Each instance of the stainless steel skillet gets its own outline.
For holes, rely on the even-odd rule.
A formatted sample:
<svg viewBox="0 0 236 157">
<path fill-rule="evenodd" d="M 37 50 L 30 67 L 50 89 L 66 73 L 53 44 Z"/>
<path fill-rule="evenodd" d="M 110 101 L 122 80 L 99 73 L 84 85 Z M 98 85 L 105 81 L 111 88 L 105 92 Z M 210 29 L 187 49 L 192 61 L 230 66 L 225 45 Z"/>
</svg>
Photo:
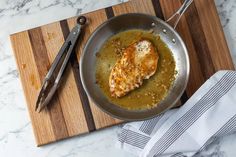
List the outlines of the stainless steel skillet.
<svg viewBox="0 0 236 157">
<path fill-rule="evenodd" d="M 83 86 L 85 90 L 88 95 L 97 106 L 105 112 L 116 118 L 128 120 L 142 120 L 150 118 L 155 116 L 161 113 L 174 106 L 178 100 L 179 100 L 185 89 L 188 81 L 189 75 L 189 59 L 187 50 L 185 45 L 183 41 L 175 29 L 181 16 L 193 0 L 185 0 L 185 1 L 179 10 L 169 19 L 166 22 L 154 16 L 139 13 L 135 13 L 125 14 L 111 18 L 99 26 L 93 33 L 90 37 L 86 44 L 83 52 L 80 59 L 80 74 Z M 96 69 L 95 65 L 96 61 L 96 54 L 106 40 L 110 37 L 122 31 L 128 30 L 130 29 L 137 29 L 148 30 L 153 29 L 155 33 L 159 34 L 161 38 L 166 44 L 172 52 L 176 63 L 176 69 L 178 73 L 172 87 L 168 93 L 165 99 L 155 107 L 151 109 L 143 110 L 128 110 L 111 103 L 105 96 L 102 92 L 99 86 L 95 83 L 96 81 L 95 75 Z M 175 17 L 177 19 L 174 24 L 173 28 L 167 23 Z"/>
</svg>

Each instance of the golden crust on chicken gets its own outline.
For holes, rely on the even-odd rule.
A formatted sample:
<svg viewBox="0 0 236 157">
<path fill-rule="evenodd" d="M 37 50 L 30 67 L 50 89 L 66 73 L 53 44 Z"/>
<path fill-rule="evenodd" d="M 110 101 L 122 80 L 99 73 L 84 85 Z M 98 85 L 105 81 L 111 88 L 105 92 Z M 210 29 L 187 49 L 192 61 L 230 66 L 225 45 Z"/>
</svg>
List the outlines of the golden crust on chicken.
<svg viewBox="0 0 236 157">
<path fill-rule="evenodd" d="M 149 79 L 151 76 L 155 74 L 157 67 L 158 59 L 159 57 L 157 52 L 154 46 L 149 40 L 144 39 L 134 43 L 129 46 L 123 51 L 123 55 L 121 57 L 116 63 L 112 69 L 109 78 L 109 86 L 112 98 L 113 97 L 121 97 L 125 95 L 129 92 L 139 87 L 143 84 L 143 80 L 145 79 Z"/>
</svg>

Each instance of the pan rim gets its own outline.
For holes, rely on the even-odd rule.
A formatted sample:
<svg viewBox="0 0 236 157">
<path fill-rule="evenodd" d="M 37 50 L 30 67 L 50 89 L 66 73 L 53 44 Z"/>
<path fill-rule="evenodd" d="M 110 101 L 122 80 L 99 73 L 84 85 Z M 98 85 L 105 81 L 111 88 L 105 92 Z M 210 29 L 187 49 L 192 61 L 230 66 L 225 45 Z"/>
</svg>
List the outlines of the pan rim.
<svg viewBox="0 0 236 157">
<path fill-rule="evenodd" d="M 118 119 L 131 121 L 132 120 L 144 120 L 149 119 L 155 117 L 160 114 L 168 110 L 174 106 L 180 98 L 184 92 L 187 86 L 189 79 L 190 67 L 190 63 L 189 58 L 188 51 L 184 42 L 176 30 L 173 28 L 167 23 L 161 19 L 155 16 L 143 13 L 125 13 L 127 14 L 123 14 L 116 16 L 115 16 L 105 21 L 96 28 L 92 33 L 86 43 L 82 52 L 79 63 L 80 68 L 79 69 L 81 80 L 82 85 L 87 95 L 94 103 L 97 106 L 104 112 L 112 116 L 113 117 Z M 85 53 L 86 52 L 91 41 L 98 31 L 104 27 L 105 26 L 111 21 L 122 16 L 128 16 L 131 15 L 137 15 L 146 16 L 155 19 L 155 21 L 162 23 L 164 26 L 171 30 L 179 40 L 181 43 L 182 47 L 186 53 L 185 52 L 186 58 L 186 74 L 185 78 L 186 78 L 185 82 L 184 82 L 182 90 L 181 90 L 175 100 L 167 107 L 161 112 L 155 114 L 151 114 L 148 116 L 136 118 L 130 118 L 122 116 L 116 115 L 110 112 L 105 109 L 91 96 L 90 92 L 85 84 L 84 76 L 82 70 L 84 65 L 84 61 Z M 135 110 L 131 110 L 132 112 L 136 112 L 135 111 L 138 113 L 138 111 Z"/>
</svg>

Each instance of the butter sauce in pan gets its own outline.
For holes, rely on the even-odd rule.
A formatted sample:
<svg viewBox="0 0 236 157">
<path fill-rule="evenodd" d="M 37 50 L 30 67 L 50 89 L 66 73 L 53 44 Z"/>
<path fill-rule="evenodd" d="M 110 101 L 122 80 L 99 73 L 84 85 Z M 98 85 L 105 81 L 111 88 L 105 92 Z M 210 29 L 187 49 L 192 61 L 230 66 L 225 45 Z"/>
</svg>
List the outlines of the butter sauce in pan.
<svg viewBox="0 0 236 157">
<path fill-rule="evenodd" d="M 164 99 L 172 85 L 175 78 L 176 71 L 175 70 L 175 62 L 171 52 L 164 42 L 160 38 L 158 35 L 154 35 L 152 32 L 148 31 L 134 29 L 118 33 L 107 40 L 96 55 L 96 82 L 102 90 L 105 95 L 108 99 L 112 103 L 128 109 L 136 110 L 141 109 L 146 109 L 154 107 L 161 101 Z M 150 41 L 155 47 L 159 57 L 156 71 L 149 79 L 145 79 L 140 87 L 136 88 L 125 95 L 121 97 L 115 97 L 111 95 L 109 84 L 109 77 L 112 69 L 116 63 L 122 56 L 122 54 L 127 47 L 136 42 L 143 39 Z"/>
</svg>

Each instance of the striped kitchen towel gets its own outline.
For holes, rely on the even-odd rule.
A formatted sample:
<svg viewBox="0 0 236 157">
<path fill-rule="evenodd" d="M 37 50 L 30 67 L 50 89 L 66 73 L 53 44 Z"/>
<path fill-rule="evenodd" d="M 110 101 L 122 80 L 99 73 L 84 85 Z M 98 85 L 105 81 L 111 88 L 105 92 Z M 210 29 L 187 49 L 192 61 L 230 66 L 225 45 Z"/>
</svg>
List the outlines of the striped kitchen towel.
<svg viewBox="0 0 236 157">
<path fill-rule="evenodd" d="M 137 122 L 126 123 L 118 136 L 118 146 L 125 150 L 133 153 L 141 157 L 157 157 L 161 156 L 182 157 L 187 157 L 192 156 L 197 152 L 203 150 L 213 139 L 236 131 L 236 71 L 220 71 L 215 74 L 200 87 L 197 91 L 183 106 L 178 109 L 170 110 L 150 120 Z"/>
</svg>

